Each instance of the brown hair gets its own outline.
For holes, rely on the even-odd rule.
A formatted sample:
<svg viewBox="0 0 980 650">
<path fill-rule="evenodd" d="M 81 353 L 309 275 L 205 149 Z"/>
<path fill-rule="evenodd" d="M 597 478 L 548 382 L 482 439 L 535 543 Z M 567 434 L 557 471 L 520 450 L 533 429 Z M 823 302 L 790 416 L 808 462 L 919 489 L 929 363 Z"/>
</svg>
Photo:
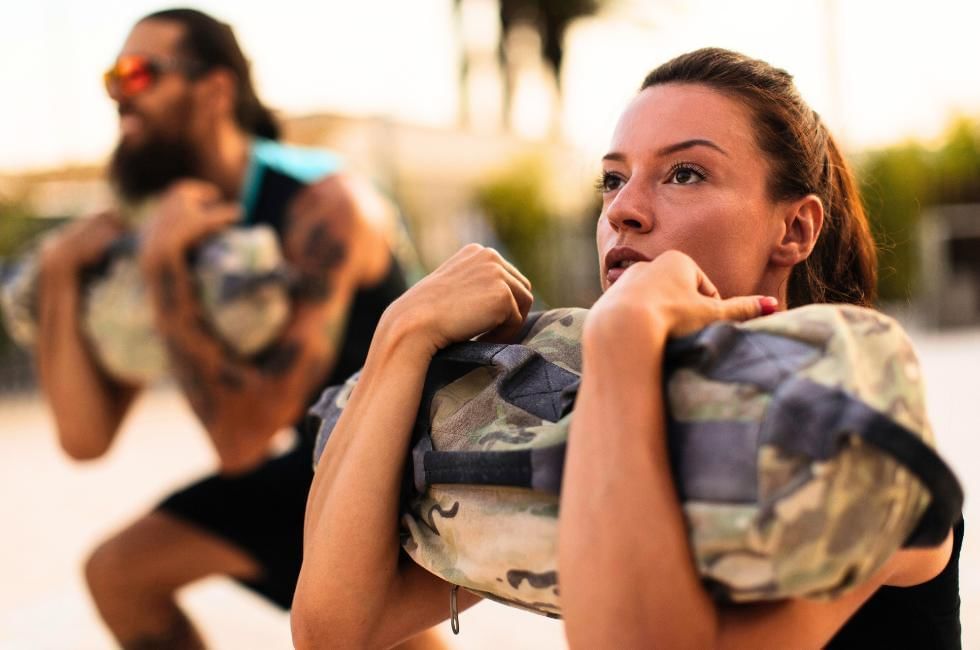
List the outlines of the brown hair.
<svg viewBox="0 0 980 650">
<path fill-rule="evenodd" d="M 877 253 L 852 173 L 833 138 L 820 118 L 802 99 L 790 74 L 767 63 L 735 52 L 717 48 L 706 48 L 682 55 L 658 67 L 647 75 L 640 89 L 670 83 L 693 83 L 702 84 L 745 102 L 753 113 L 757 144 L 769 157 L 769 190 L 772 200 L 789 200 L 813 194 L 821 199 L 824 209 L 823 227 L 811 255 L 792 269 L 787 293 L 788 306 L 793 307 L 816 302 L 840 302 L 871 306 L 876 299 Z"/>
<path fill-rule="evenodd" d="M 170 21 L 180 24 L 184 31 L 179 47 L 183 56 L 196 66 L 198 75 L 219 67 L 229 69 L 235 75 L 237 92 L 235 110 L 236 123 L 246 132 L 259 137 L 276 140 L 280 134 L 280 127 L 274 115 L 259 99 L 252 83 L 249 64 L 239 45 L 231 27 L 196 9 L 177 8 L 154 12 L 144 17 L 140 22 L 152 20 Z"/>
</svg>

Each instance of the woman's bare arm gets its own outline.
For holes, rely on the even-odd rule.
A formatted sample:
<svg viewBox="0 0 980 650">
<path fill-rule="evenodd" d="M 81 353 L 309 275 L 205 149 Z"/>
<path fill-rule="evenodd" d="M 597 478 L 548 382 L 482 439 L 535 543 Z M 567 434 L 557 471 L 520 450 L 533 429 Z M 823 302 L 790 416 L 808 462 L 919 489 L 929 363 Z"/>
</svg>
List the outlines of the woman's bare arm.
<svg viewBox="0 0 980 650">
<path fill-rule="evenodd" d="M 471 246 L 464 249 L 388 308 L 379 324 L 362 375 L 322 455 L 308 502 L 303 561 L 291 616 L 296 647 L 387 647 L 444 619 L 449 615 L 449 585 L 399 556 L 398 501 L 406 455 L 429 361 L 440 347 L 498 327 L 508 331 L 518 329 L 532 301 L 526 280 L 490 250 Z M 461 591 L 458 604 L 463 608 L 477 601 L 476 597 Z"/>
<path fill-rule="evenodd" d="M 562 498 L 559 559 L 563 611 L 571 647 L 809 648 L 822 646 L 881 584 L 916 584 L 939 574 L 948 559 L 952 540 L 935 549 L 901 551 L 871 579 L 834 601 L 791 600 L 777 604 L 719 608 L 702 588 L 687 538 L 686 526 L 671 475 L 666 442 L 661 370 L 664 345 L 669 334 L 684 334 L 719 318 L 742 320 L 760 313 L 756 297 L 723 301 L 711 297 L 713 288 L 689 259 L 666 258 L 630 269 L 594 308 L 587 323 L 583 346 L 583 379 L 570 436 Z"/>
</svg>

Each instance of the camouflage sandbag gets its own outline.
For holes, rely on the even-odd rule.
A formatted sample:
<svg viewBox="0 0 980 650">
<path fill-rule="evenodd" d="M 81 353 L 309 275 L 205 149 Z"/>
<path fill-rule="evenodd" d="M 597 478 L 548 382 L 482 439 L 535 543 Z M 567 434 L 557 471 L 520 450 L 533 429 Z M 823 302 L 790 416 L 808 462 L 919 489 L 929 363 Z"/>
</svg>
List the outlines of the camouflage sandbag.
<svg viewBox="0 0 980 650">
<path fill-rule="evenodd" d="M 738 324 L 718 323 L 668 346 L 664 371 L 669 415 L 668 435 L 675 480 L 681 495 L 696 563 L 708 587 L 719 600 L 743 602 L 801 596 L 830 598 L 867 579 L 898 547 L 939 544 L 960 512 L 962 493 L 954 476 L 932 449 L 933 436 L 926 418 L 920 371 L 913 349 L 898 323 L 874 311 L 848 306 L 814 305 Z M 402 520 L 404 548 L 417 563 L 450 582 L 490 598 L 552 616 L 560 615 L 557 566 L 557 516 L 565 444 L 581 367 L 579 343 L 585 310 L 545 311 L 518 346 L 467 342 L 442 350 L 430 366 L 407 475 L 410 479 Z M 312 412 L 320 427 L 319 454 L 357 378 L 325 392 Z"/>
<path fill-rule="evenodd" d="M 208 239 L 194 252 L 192 265 L 205 317 L 217 336 L 239 355 L 246 356 L 256 353 L 277 338 L 289 315 L 289 276 L 276 235 L 271 227 L 262 225 L 246 228 L 232 228 Z M 143 383 L 159 378 L 167 372 L 168 362 L 166 350 L 155 329 L 153 313 L 136 260 L 136 239 L 129 235 L 113 246 L 103 265 L 86 274 L 81 321 L 81 327 L 99 363 L 108 374 L 120 380 Z M 7 269 L 0 279 L 0 306 L 8 332 L 22 346 L 32 346 L 36 337 L 36 310 L 37 271 L 35 256 L 31 254 Z"/>
</svg>

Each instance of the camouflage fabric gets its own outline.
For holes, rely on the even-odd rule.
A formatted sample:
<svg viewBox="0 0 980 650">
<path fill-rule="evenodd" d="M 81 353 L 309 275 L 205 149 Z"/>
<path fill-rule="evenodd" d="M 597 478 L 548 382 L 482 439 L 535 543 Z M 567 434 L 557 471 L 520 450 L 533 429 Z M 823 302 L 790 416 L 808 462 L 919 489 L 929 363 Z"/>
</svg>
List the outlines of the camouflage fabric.
<svg viewBox="0 0 980 650">
<path fill-rule="evenodd" d="M 31 347 L 36 337 L 37 324 L 35 312 L 38 264 L 37 254 L 31 251 L 15 263 L 3 265 L 0 275 L 0 311 L 5 329 L 13 341 L 23 347 Z"/>
<path fill-rule="evenodd" d="M 904 428 L 931 453 L 932 433 L 926 418 L 920 370 L 910 342 L 896 322 L 876 312 L 852 306 L 813 305 L 739 324 L 708 328 L 695 338 L 709 350 L 721 339 L 724 352 L 705 369 L 704 354 L 676 358 L 666 374 L 672 461 L 697 567 L 717 599 L 741 602 L 797 597 L 833 597 L 864 581 L 916 533 L 932 498 L 925 486 L 900 462 L 858 434 L 867 418 Z M 402 517 L 404 548 L 417 563 L 443 579 L 490 598 L 550 616 L 560 616 L 557 556 L 558 495 L 514 486 L 433 483 L 412 495 Z M 540 450 L 564 443 L 573 412 L 553 421 L 534 416 L 501 397 L 501 379 L 494 368 L 481 366 L 435 392 L 429 411 L 419 416 L 430 420 L 433 449 L 463 451 Z M 563 309 L 544 313 L 522 343 L 576 376 L 581 372 L 579 343 L 586 310 Z M 322 418 L 318 453 L 354 385 L 354 380 L 328 394 L 312 411 Z M 951 522 L 944 521 L 928 543 L 939 541 Z M 959 488 L 946 466 L 938 461 L 955 494 Z M 800 411 L 783 407 L 800 397 Z M 726 373 L 743 378 L 737 382 L 723 378 Z M 832 438 L 821 428 L 836 427 Z M 729 345 L 734 335 L 744 344 Z"/>
<path fill-rule="evenodd" d="M 268 225 L 246 228 L 232 228 L 204 241 L 194 256 L 193 271 L 207 324 L 233 351 L 243 356 L 257 352 L 276 338 L 288 319 L 290 309 L 288 272 L 274 231 Z M 110 256 L 104 271 L 86 283 L 81 318 L 81 327 L 99 363 L 108 374 L 120 380 L 143 383 L 159 378 L 168 371 L 167 351 L 155 330 L 152 310 L 133 251 L 131 247 Z M 36 335 L 35 299 L 37 271 L 33 255 L 29 255 L 4 275 L 0 289 L 0 304 L 8 331 L 20 345 L 32 346 Z"/>
</svg>

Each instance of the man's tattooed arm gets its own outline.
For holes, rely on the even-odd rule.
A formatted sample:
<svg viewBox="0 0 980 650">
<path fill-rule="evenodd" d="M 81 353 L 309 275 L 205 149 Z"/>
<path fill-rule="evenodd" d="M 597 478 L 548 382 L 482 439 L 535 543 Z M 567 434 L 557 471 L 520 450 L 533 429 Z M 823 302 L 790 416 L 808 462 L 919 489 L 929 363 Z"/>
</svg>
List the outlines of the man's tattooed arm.
<svg viewBox="0 0 980 650">
<path fill-rule="evenodd" d="M 262 352 L 247 359 L 239 357 L 217 338 L 202 311 L 191 272 L 183 258 L 172 259 L 144 268 L 157 316 L 157 323 L 169 353 L 173 373 L 197 415 L 211 437 L 226 471 L 243 470 L 261 461 L 267 453 L 268 441 L 275 432 L 299 420 L 311 394 L 325 380 L 336 357 L 339 337 L 357 280 L 351 241 L 358 227 L 353 205 L 334 187 L 328 193 L 314 186 L 299 196 L 288 217 L 283 245 L 285 256 L 297 274 L 291 319 L 280 338 Z"/>
</svg>

